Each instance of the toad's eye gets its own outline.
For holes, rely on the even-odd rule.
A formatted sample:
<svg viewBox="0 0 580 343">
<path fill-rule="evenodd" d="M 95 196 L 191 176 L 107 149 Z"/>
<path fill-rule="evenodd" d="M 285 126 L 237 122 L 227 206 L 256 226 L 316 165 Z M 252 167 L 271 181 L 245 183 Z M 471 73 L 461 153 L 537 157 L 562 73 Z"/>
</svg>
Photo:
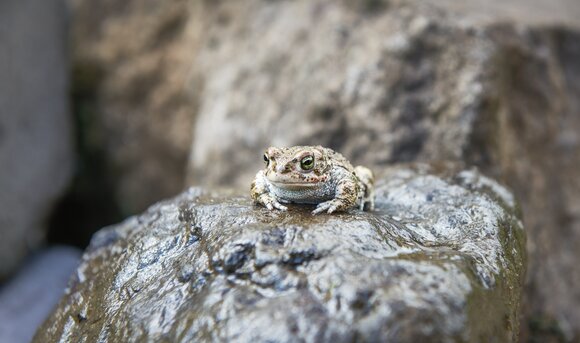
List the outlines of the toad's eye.
<svg viewBox="0 0 580 343">
<path fill-rule="evenodd" d="M 269 158 L 267 154 L 266 153 L 263 155 L 263 159 L 267 167 L 269 164 Z"/>
<path fill-rule="evenodd" d="M 312 156 L 306 156 L 301 160 L 300 165 L 303 170 L 311 170 L 314 166 L 314 157 Z"/>
</svg>

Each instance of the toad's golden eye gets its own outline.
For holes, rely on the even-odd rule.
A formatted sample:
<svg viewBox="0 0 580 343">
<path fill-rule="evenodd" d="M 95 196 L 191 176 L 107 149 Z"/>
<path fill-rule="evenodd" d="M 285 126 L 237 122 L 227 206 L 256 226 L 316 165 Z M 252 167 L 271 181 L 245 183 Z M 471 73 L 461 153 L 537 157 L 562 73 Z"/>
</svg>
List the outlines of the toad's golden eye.
<svg viewBox="0 0 580 343">
<path fill-rule="evenodd" d="M 269 158 L 267 154 L 266 153 L 263 155 L 263 159 L 267 167 L 269 164 Z"/>
<path fill-rule="evenodd" d="M 306 156 L 301 160 L 300 165 L 303 170 L 311 170 L 314 166 L 314 157 L 312 156 Z"/>
</svg>

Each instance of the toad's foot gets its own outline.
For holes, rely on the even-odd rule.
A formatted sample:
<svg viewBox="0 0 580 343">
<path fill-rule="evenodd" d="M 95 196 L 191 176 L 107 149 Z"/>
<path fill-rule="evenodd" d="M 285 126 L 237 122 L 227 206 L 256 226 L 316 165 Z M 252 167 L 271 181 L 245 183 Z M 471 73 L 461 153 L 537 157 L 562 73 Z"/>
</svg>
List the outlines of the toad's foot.
<svg viewBox="0 0 580 343">
<path fill-rule="evenodd" d="M 326 211 L 328 214 L 332 213 L 336 211 L 342 211 L 348 208 L 348 204 L 343 201 L 339 199 L 335 199 L 328 201 L 318 204 L 315 210 L 312 211 L 312 214 L 316 215 Z"/>
<path fill-rule="evenodd" d="M 262 194 L 257 200 L 257 202 L 261 204 L 267 208 L 269 210 L 277 209 L 281 211 L 286 211 L 287 207 L 280 204 L 276 198 L 268 194 Z"/>
</svg>

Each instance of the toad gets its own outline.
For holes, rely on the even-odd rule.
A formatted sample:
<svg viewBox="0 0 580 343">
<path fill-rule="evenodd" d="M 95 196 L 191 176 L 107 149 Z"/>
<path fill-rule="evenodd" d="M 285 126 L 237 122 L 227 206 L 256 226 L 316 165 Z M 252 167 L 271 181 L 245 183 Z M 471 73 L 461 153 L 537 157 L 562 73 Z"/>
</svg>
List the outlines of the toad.
<svg viewBox="0 0 580 343">
<path fill-rule="evenodd" d="M 349 210 L 354 207 L 371 210 L 374 208 L 374 177 L 371 170 L 362 166 L 353 167 L 345 157 L 331 149 L 320 146 L 296 146 L 280 148 L 269 147 L 263 156 L 265 168 L 259 171 L 251 185 L 251 197 L 256 203 L 264 206 L 270 210 L 288 210 L 283 204 L 293 203 L 304 204 L 317 204 L 312 214 L 317 214 L 325 212 L 330 213 Z"/>
</svg>

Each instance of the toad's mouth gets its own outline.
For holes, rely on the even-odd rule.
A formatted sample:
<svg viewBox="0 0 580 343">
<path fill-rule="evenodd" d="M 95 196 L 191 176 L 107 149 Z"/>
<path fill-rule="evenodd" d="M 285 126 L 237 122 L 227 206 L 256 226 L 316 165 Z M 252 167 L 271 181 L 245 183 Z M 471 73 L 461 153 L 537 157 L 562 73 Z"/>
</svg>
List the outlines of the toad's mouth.
<svg viewBox="0 0 580 343">
<path fill-rule="evenodd" d="M 309 188 L 318 187 L 321 183 L 318 181 L 312 182 L 300 181 L 302 182 L 292 181 L 288 181 L 270 180 L 271 184 L 272 182 L 276 187 L 292 189 Z"/>
</svg>

